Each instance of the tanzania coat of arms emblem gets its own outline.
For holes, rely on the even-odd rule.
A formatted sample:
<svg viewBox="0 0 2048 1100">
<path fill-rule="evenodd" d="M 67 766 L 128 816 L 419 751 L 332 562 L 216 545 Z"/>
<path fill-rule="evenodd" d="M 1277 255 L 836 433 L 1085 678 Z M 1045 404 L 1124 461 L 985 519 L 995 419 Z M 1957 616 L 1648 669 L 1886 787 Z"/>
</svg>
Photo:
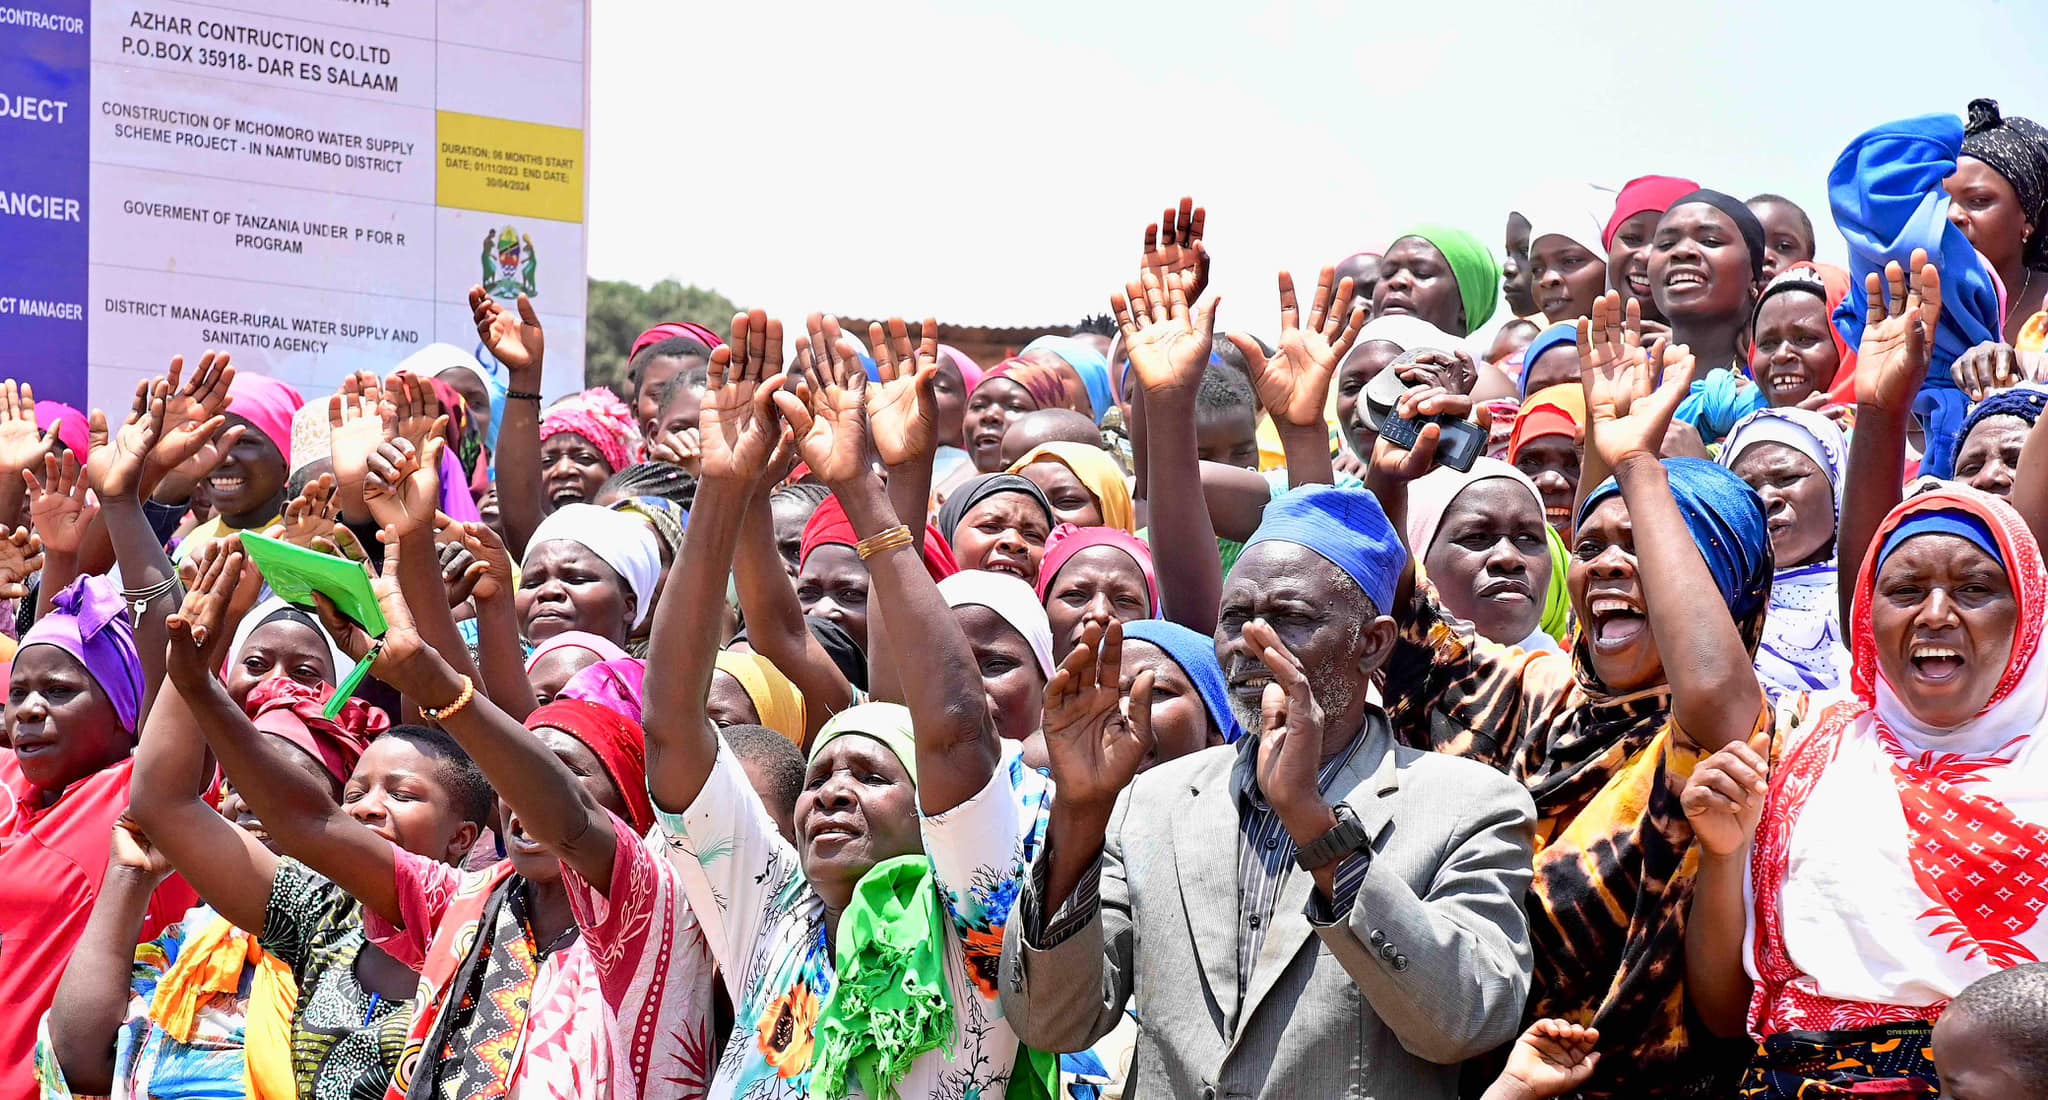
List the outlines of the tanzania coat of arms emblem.
<svg viewBox="0 0 2048 1100">
<path fill-rule="evenodd" d="M 530 297 L 537 296 L 536 261 L 534 245 L 530 235 L 520 235 L 514 226 L 508 225 L 500 229 L 486 230 L 481 257 L 482 285 L 492 298 L 512 299 L 523 293 Z"/>
</svg>

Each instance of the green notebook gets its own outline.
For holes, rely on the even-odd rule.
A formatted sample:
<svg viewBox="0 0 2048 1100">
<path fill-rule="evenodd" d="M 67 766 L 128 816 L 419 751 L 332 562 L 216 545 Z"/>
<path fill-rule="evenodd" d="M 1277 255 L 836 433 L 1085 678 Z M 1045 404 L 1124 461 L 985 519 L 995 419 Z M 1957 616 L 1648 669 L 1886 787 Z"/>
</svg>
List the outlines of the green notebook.
<svg viewBox="0 0 2048 1100">
<path fill-rule="evenodd" d="M 359 563 L 245 531 L 240 537 L 241 546 L 273 592 L 288 603 L 314 611 L 314 592 L 326 596 L 342 614 L 358 624 L 374 639 L 381 639 L 388 629 L 366 571 Z M 329 718 L 335 717 L 371 668 L 380 647 L 375 645 L 336 690 L 325 711 Z"/>
</svg>

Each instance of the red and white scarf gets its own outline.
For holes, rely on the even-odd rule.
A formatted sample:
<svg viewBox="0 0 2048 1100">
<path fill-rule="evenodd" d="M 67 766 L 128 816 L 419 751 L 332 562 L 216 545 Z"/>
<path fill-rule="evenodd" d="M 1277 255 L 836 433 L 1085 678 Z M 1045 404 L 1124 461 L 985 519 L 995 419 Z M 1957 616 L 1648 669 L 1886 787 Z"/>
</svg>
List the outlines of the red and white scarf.
<svg viewBox="0 0 2048 1100">
<path fill-rule="evenodd" d="M 1757 1037 L 1787 1030 L 1831 1031 L 1934 1018 L 1965 985 L 1996 970 L 2048 958 L 2048 750 L 2034 733 L 2048 718 L 2048 662 L 2038 661 L 2048 589 L 2039 550 L 2018 514 L 1998 499 L 1952 485 L 1908 500 L 1887 516 L 1872 543 L 1878 545 L 1911 514 L 1961 510 L 1983 520 L 1995 534 L 2013 583 L 2020 614 L 2012 656 L 1988 703 L 1971 721 L 1951 731 L 1932 728 L 1915 718 L 1881 678 L 1871 618 L 1877 556 L 1865 557 L 1853 612 L 1853 693 L 1787 703 L 1789 713 L 1811 717 L 1773 769 L 1768 803 L 1752 854 L 1750 885 L 1753 904 L 1746 963 L 1755 984 L 1748 1025 Z"/>
</svg>

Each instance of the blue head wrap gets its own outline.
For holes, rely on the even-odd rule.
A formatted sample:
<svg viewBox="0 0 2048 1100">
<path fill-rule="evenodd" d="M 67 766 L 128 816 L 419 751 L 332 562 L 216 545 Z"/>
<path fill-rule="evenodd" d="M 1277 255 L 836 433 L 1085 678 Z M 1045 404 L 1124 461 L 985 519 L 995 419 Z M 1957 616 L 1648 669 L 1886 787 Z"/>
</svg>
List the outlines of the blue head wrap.
<svg viewBox="0 0 2048 1100">
<path fill-rule="evenodd" d="M 1227 743 L 1235 743 L 1244 733 L 1230 705 L 1226 682 L 1215 654 L 1214 640 L 1179 624 L 1159 619 L 1146 619 L 1125 623 L 1122 631 L 1126 640 L 1140 640 L 1156 645 L 1186 673 L 1198 692 L 1213 722 Z"/>
<path fill-rule="evenodd" d="M 1985 419 L 2000 416 L 2015 416 L 2032 425 L 2038 421 L 2044 407 L 2048 407 L 2048 391 L 2030 386 L 2024 386 L 1994 393 L 1972 407 L 1957 437 L 1957 450 L 1974 428 Z"/>
<path fill-rule="evenodd" d="M 1738 625 L 1760 617 L 1766 605 L 1773 569 L 1766 513 L 1759 495 L 1733 473 L 1711 461 L 1689 458 L 1669 458 L 1662 462 L 1683 520 L 1695 540 L 1719 592 Z M 1581 526 L 1596 506 L 1620 492 L 1617 481 L 1609 477 L 1586 498 L 1577 518 Z"/>
<path fill-rule="evenodd" d="M 1856 137 L 1837 159 L 1828 177 L 1831 215 L 1849 247 L 1850 290 L 1832 318 L 1848 347 L 1860 346 L 1866 313 L 1864 277 L 1894 259 L 1904 266 L 1915 248 L 1925 249 L 1941 273 L 1943 308 L 1934 337 L 1929 374 L 1911 411 L 1926 427 L 1927 443 L 1921 472 L 1938 477 L 1950 477 L 1968 402 L 1950 375 L 1953 363 L 1966 351 L 1982 342 L 2002 340 L 2000 296 L 1995 277 L 1961 230 L 1948 221 L 1950 202 L 1942 181 L 1954 173 L 1965 135 L 1962 120 L 1953 115 L 1932 115 L 1885 124 Z"/>
<path fill-rule="evenodd" d="M 1525 400 L 1529 394 L 1528 385 L 1533 367 L 1543 354 L 1557 347 L 1576 344 L 1576 322 L 1560 322 L 1544 330 L 1524 348 L 1522 373 L 1519 381 L 1520 395 Z"/>
<path fill-rule="evenodd" d="M 1260 525 L 1246 545 L 1246 551 L 1265 541 L 1279 541 L 1299 545 L 1330 561 L 1353 579 L 1381 614 L 1390 614 L 1400 576 L 1408 561 L 1408 554 L 1373 493 L 1360 488 L 1341 488 L 1329 485 L 1309 485 L 1288 492 L 1269 502 Z"/>
<path fill-rule="evenodd" d="M 1913 513 L 1901 521 L 1886 539 L 1880 549 L 1876 561 L 1876 568 L 1881 570 L 1885 561 L 1904 541 L 1919 535 L 1946 534 L 1962 538 L 1976 546 L 2003 567 L 2006 563 L 1994 534 L 1986 523 L 1975 515 L 1959 511 L 1939 510 Z"/>
<path fill-rule="evenodd" d="M 1107 359 L 1090 345 L 1070 337 L 1047 335 L 1034 340 L 1023 349 L 1025 353 L 1040 351 L 1052 354 L 1069 364 L 1077 373 L 1086 387 L 1095 420 L 1100 423 L 1110 409 L 1115 407 L 1115 397 Z"/>
</svg>

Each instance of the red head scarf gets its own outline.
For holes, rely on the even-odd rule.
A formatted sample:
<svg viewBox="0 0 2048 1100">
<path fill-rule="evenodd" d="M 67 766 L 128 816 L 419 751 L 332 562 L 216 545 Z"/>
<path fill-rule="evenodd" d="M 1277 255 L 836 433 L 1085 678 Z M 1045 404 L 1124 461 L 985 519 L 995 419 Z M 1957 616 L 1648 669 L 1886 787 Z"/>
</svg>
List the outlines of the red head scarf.
<svg viewBox="0 0 2048 1100">
<path fill-rule="evenodd" d="M 623 798 L 629 810 L 628 819 L 637 833 L 644 834 L 654 825 L 654 816 L 648 792 L 644 734 L 639 724 L 604 706 L 578 699 L 558 699 L 532 711 L 524 722 L 527 729 L 556 728 L 570 735 L 592 751 Z"/>
<path fill-rule="evenodd" d="M 244 700 L 244 709 L 257 729 L 291 743 L 318 761 L 338 783 L 345 783 L 371 740 L 388 730 L 391 724 L 385 712 L 356 698 L 348 699 L 335 719 L 327 719 L 323 709 L 334 694 L 334 686 L 324 683 L 311 687 L 284 677 L 274 677 L 257 682 Z"/>
<path fill-rule="evenodd" d="M 647 348 L 668 339 L 677 338 L 693 340 L 702 344 L 708 349 L 722 346 L 725 341 L 704 326 L 689 322 L 663 322 L 643 331 L 632 344 L 627 357 L 629 362 Z"/>
<path fill-rule="evenodd" d="M 1577 440 L 1582 436 L 1586 416 L 1583 388 L 1580 383 L 1574 382 L 1545 388 L 1531 395 L 1518 411 L 1507 449 L 1508 461 L 1513 462 L 1527 441 L 1549 435 L 1563 435 Z"/>
<path fill-rule="evenodd" d="M 808 559 L 814 550 L 823 545 L 841 545 L 854 548 L 859 540 L 837 496 L 830 496 L 820 505 L 806 525 L 801 537 L 800 564 Z M 934 582 L 960 571 L 948 542 L 932 524 L 926 523 L 924 530 L 923 562 Z"/>
<path fill-rule="evenodd" d="M 1699 190 L 1699 185 L 1691 180 L 1674 177 L 1651 175 L 1631 180 L 1621 188 L 1617 196 L 1615 208 L 1602 233 L 1602 247 L 1610 251 L 1615 237 L 1622 223 L 1640 213 L 1652 211 L 1662 213 L 1676 200 Z"/>
</svg>

